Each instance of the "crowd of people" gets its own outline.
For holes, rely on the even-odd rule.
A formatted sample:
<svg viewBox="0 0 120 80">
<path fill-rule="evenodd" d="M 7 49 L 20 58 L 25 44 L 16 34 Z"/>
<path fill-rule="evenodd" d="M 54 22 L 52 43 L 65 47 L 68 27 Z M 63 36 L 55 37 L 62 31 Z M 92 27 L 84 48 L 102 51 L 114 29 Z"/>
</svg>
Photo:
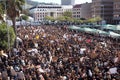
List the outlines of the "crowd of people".
<svg viewBox="0 0 120 80">
<path fill-rule="evenodd" d="M 71 30 L 66 26 L 59 26 L 42 25 L 42 26 L 33 27 L 35 26 L 24 27 L 18 27 L 17 30 L 16 48 L 14 48 L 7 54 L 9 56 L 1 56 L 0 59 L 0 80 L 120 80 L 120 41 L 109 37 L 100 36 L 99 34 L 90 34 L 88 33 Z"/>
</svg>

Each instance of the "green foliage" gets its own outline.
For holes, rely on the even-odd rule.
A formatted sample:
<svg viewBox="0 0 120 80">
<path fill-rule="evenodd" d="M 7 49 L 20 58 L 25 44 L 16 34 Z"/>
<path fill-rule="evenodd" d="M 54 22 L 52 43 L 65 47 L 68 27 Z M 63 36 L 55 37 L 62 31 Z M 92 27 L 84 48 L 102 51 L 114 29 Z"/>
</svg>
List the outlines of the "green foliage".
<svg viewBox="0 0 120 80">
<path fill-rule="evenodd" d="M 30 15 L 29 10 L 30 9 L 23 9 L 21 13 L 26 15 L 29 16 Z"/>
<path fill-rule="evenodd" d="M 62 16 L 58 17 L 57 20 L 62 22 L 66 21 L 73 22 L 74 21 L 72 17 L 72 12 L 67 11 L 65 12 L 64 12 Z"/>
<path fill-rule="evenodd" d="M 63 13 L 63 16 L 72 18 L 72 13 L 73 12 L 67 11 Z"/>
<path fill-rule="evenodd" d="M 27 15 L 23 15 L 20 17 L 24 20 L 28 20 L 28 16 Z"/>
<path fill-rule="evenodd" d="M 100 17 L 96 17 L 94 18 L 88 19 L 86 22 L 92 23 L 101 21 L 102 19 Z"/>
<path fill-rule="evenodd" d="M 73 19 L 75 23 L 83 23 L 84 21 L 85 20 L 77 19 Z"/>
<path fill-rule="evenodd" d="M 9 31 L 9 36 L 10 40 L 9 38 L 10 42 L 9 40 L 10 44 L 10 47 L 12 47 L 14 43 L 15 39 L 15 34 L 13 28 L 13 27 L 8 26 L 4 23 L 3 23 L 1 24 L 0 25 L 0 49 L 5 50 L 9 48 L 8 45 L 8 29 Z"/>
<path fill-rule="evenodd" d="M 0 20 L 3 20 L 3 16 L 2 18 L 4 11 L 1 3 L 0 5 Z"/>
<path fill-rule="evenodd" d="M 4 11 L 6 8 L 7 16 L 8 17 L 12 20 L 14 31 L 15 32 L 16 32 L 15 23 L 16 19 L 15 21 L 16 17 L 18 17 L 20 13 L 18 12 L 22 11 L 22 7 L 25 3 L 25 0 L 2 0 L 1 2 L 0 0 L 0 5 L 2 5 Z M 4 12 L 5 14 L 5 11 Z"/>
<path fill-rule="evenodd" d="M 45 17 L 46 20 L 55 21 L 54 17 L 48 16 Z"/>
<path fill-rule="evenodd" d="M 65 16 L 66 21 L 73 22 L 74 22 L 74 19 L 70 17 L 67 17 Z"/>
<path fill-rule="evenodd" d="M 62 22 L 65 21 L 65 17 L 63 16 L 61 16 L 57 18 L 57 20 Z"/>
<path fill-rule="evenodd" d="M 80 18 L 80 20 L 87 20 L 84 18 Z"/>
</svg>

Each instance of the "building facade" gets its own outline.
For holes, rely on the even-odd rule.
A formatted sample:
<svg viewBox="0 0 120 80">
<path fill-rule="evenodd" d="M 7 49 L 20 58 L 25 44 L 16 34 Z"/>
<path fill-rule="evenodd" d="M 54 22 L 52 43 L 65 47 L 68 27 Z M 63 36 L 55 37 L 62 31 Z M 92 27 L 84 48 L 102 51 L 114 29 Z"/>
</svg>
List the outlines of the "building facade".
<svg viewBox="0 0 120 80">
<path fill-rule="evenodd" d="M 44 21 L 46 16 L 50 16 L 54 18 L 56 18 L 63 15 L 63 13 L 67 11 L 72 12 L 72 8 L 74 8 L 72 6 L 68 6 L 54 5 L 39 5 L 35 7 L 33 7 L 29 10 L 30 12 L 30 13 L 34 19 L 34 21 Z"/>
<path fill-rule="evenodd" d="M 80 14 L 81 4 L 78 4 L 73 6 L 72 14 L 73 18 L 80 19 L 81 18 Z"/>
<path fill-rule="evenodd" d="M 73 6 L 73 12 L 72 10 L 73 14 L 73 18 L 74 18 L 78 19 L 83 18 L 87 19 L 92 18 L 91 9 L 91 3 L 84 3 L 82 4 L 78 4 Z"/>
<path fill-rule="evenodd" d="M 56 18 L 61 15 L 63 14 L 62 11 L 62 7 L 58 5 L 39 5 L 30 9 L 30 13 L 33 15 L 34 21 L 44 21 L 44 20 L 46 16 L 50 16 Z"/>
<path fill-rule="evenodd" d="M 83 18 L 87 19 L 92 18 L 91 9 L 91 4 L 93 3 L 83 3 L 85 4 L 81 4 L 80 14 L 81 18 Z"/>
<path fill-rule="evenodd" d="M 116 24 L 120 23 L 120 0 L 114 0 L 113 11 L 113 19 Z"/>
<path fill-rule="evenodd" d="M 75 4 L 75 0 L 61 0 L 61 5 L 74 5 Z"/>
<path fill-rule="evenodd" d="M 106 20 L 107 23 L 112 23 L 113 19 L 113 0 L 92 0 L 92 17 L 100 17 L 103 19 L 101 20 Z"/>
</svg>

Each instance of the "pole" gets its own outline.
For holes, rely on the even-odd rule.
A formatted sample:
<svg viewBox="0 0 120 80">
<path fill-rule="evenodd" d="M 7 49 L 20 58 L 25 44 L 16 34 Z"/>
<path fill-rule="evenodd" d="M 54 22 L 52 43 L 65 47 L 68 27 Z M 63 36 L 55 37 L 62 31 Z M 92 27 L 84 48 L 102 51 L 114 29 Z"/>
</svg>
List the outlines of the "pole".
<svg viewBox="0 0 120 80">
<path fill-rule="evenodd" d="M 104 16 L 104 5 L 101 5 L 101 11 L 102 21 L 102 25 L 106 24 L 105 23 Z"/>
<path fill-rule="evenodd" d="M 95 20 L 95 15 L 96 17 L 95 12 L 95 5 L 94 8 L 94 22 Z"/>
<path fill-rule="evenodd" d="M 104 19 L 104 4 L 103 6 L 103 21 Z"/>
<path fill-rule="evenodd" d="M 104 5 L 101 5 L 102 9 L 101 8 L 102 12 L 102 17 L 104 21 Z"/>
</svg>

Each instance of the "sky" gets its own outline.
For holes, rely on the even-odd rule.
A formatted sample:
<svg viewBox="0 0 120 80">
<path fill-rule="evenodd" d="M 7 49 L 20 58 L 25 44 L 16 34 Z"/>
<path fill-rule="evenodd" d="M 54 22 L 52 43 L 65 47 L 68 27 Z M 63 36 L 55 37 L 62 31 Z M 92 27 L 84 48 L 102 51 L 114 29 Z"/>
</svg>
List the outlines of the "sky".
<svg viewBox="0 0 120 80">
<path fill-rule="evenodd" d="M 34 1 L 42 2 L 49 3 L 56 3 L 61 4 L 61 0 L 31 0 Z M 93 1 L 91 0 L 75 0 L 75 4 L 79 4 L 89 2 Z"/>
</svg>

